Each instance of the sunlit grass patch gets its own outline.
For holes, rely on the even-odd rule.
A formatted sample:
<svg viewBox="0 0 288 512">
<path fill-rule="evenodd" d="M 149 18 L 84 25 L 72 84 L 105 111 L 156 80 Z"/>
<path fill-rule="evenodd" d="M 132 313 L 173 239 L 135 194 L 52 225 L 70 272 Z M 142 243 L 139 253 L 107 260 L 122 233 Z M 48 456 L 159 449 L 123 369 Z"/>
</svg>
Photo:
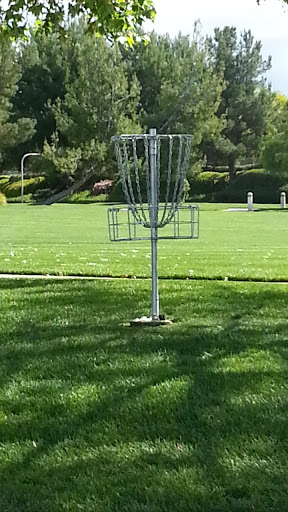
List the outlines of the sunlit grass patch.
<svg viewBox="0 0 288 512">
<path fill-rule="evenodd" d="M 65 282 L 33 280 L 7 280 L 0 282 L 0 440 L 0 510 L 12 512 L 56 512 L 60 510 L 185 512 L 190 510 L 211 512 L 262 511 L 279 512 L 287 508 L 287 339 L 287 287 L 273 284 L 161 281 L 160 286 L 161 311 L 175 318 L 174 325 L 162 328 L 133 329 L 122 325 L 128 320 L 150 311 L 150 283 L 137 281 Z"/>
<path fill-rule="evenodd" d="M 0 272 L 18 273 L 111 276 L 126 276 L 149 277 L 151 273 L 151 250 L 149 241 L 127 242 L 110 242 L 108 237 L 107 216 L 107 205 L 77 205 L 60 204 L 49 206 L 8 205 L 1 210 L 0 243 Z M 288 261 L 286 256 L 287 212 L 268 205 L 258 212 L 227 212 L 228 204 L 200 204 L 200 236 L 198 240 L 159 240 L 158 265 L 160 278 L 199 278 L 229 280 L 288 280 Z"/>
</svg>

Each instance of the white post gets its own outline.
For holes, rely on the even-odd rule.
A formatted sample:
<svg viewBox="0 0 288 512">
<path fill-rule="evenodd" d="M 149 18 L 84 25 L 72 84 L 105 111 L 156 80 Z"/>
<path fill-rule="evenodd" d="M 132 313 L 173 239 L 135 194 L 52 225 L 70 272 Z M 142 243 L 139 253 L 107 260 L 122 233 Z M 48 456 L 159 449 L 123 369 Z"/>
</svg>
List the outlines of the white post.
<svg viewBox="0 0 288 512">
<path fill-rule="evenodd" d="M 150 137 L 149 141 L 150 163 L 151 194 L 151 205 L 149 205 L 149 212 L 151 227 L 151 243 L 152 277 L 152 305 L 151 312 L 152 320 L 159 320 L 159 304 L 158 283 L 157 258 L 158 226 L 157 228 L 158 216 L 158 199 L 157 186 L 156 163 L 157 144 L 156 129 L 150 129 L 149 132 Z"/>
<path fill-rule="evenodd" d="M 285 209 L 286 207 L 286 194 L 285 192 L 281 192 L 280 196 L 281 208 L 281 209 Z"/>
<path fill-rule="evenodd" d="M 248 211 L 253 211 L 253 194 L 252 192 L 248 192 L 247 195 L 247 201 Z"/>
<path fill-rule="evenodd" d="M 21 166 L 20 164 L 21 172 L 21 203 L 23 203 L 24 197 L 24 160 L 29 156 L 33 156 L 40 155 L 40 153 L 25 153 L 21 159 Z"/>
</svg>

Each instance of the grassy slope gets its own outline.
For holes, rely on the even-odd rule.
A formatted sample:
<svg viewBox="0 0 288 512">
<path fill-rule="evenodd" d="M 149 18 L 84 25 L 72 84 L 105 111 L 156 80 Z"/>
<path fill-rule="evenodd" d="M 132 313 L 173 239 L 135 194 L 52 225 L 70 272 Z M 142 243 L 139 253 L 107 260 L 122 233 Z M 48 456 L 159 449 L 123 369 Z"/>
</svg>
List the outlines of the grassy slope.
<svg viewBox="0 0 288 512">
<path fill-rule="evenodd" d="M 108 238 L 107 219 L 107 205 L 55 205 L 51 207 L 39 207 L 23 205 L 10 205 L 1 208 L 0 243 L 0 272 L 76 274 L 93 275 L 127 275 L 150 276 L 150 242 L 137 242 L 111 243 Z M 200 239 L 193 241 L 159 241 L 159 275 L 166 277 L 175 276 L 217 278 L 277 280 L 288 280 L 287 239 L 288 226 L 287 221 L 288 212 L 268 208 L 263 211 L 250 213 L 222 211 L 230 205 L 213 205 L 201 204 L 200 209 Z"/>
<path fill-rule="evenodd" d="M 169 328 L 140 330 L 122 327 L 120 323 L 149 309 L 149 282 L 59 282 L 10 280 L 0 282 L 0 320 L 1 330 L 0 359 L 0 483 L 0 510 L 4 512 L 57 512 L 61 511 L 190 512 L 277 512 L 287 510 L 287 450 L 287 290 L 282 285 L 161 281 L 160 288 L 163 310 L 179 322 Z"/>
</svg>

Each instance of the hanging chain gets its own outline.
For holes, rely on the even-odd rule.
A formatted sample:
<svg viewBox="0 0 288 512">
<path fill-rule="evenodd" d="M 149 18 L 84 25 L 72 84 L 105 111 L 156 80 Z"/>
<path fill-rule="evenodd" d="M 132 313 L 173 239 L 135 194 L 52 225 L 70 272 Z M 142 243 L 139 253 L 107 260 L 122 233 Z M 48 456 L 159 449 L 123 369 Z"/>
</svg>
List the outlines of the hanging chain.
<svg viewBox="0 0 288 512">
<path fill-rule="evenodd" d="M 137 142 L 135 137 L 133 137 L 132 140 L 132 146 L 133 156 L 134 166 L 136 185 L 138 196 L 139 201 L 138 201 L 142 215 L 142 220 L 139 216 L 139 221 L 143 225 L 148 227 L 149 223 L 147 219 L 143 205 L 141 190 L 139 174 L 138 160 L 137 155 L 137 148 L 136 144 Z M 139 211 L 138 214 L 139 215 Z"/>
<path fill-rule="evenodd" d="M 163 209 L 163 211 L 159 227 L 163 227 L 165 224 L 166 214 L 168 206 L 169 197 L 171 181 L 172 168 L 173 148 L 173 137 L 170 135 L 168 135 L 168 165 L 167 181 L 166 188 L 165 201 Z"/>
<path fill-rule="evenodd" d="M 165 221 L 165 225 L 171 221 L 175 214 L 178 205 L 179 205 L 180 201 L 176 200 L 176 197 L 178 200 L 178 196 L 177 193 L 179 189 L 179 184 L 181 173 L 182 156 L 183 148 L 183 137 L 179 137 L 179 149 L 177 163 L 176 175 L 175 178 L 174 189 L 169 213 Z M 181 200 L 182 195 L 181 193 L 180 200 Z"/>
<path fill-rule="evenodd" d="M 125 136 L 113 137 L 115 145 L 116 156 L 123 189 L 126 200 L 137 223 L 141 224 L 145 227 L 150 228 L 151 224 L 145 212 L 141 190 L 140 176 L 137 152 L 137 140 L 143 141 L 144 147 L 144 164 L 146 183 L 148 210 L 151 205 L 151 188 L 149 140 L 149 135 L 133 135 Z M 157 227 L 163 227 L 168 224 L 172 220 L 176 213 L 182 198 L 184 187 L 184 183 L 188 168 L 191 145 L 191 136 L 187 135 L 178 135 L 179 148 L 175 176 L 175 182 L 171 203 L 169 200 L 173 169 L 173 141 L 176 136 L 170 135 L 156 135 L 157 147 L 156 168 L 157 190 L 157 212 L 159 212 L 161 180 L 161 140 L 168 140 L 168 167 L 165 200 L 161 220 L 157 223 Z M 135 177 L 135 181 L 138 201 L 136 200 L 133 188 L 133 182 Z M 129 156 L 131 157 L 131 150 L 129 153 L 129 143 L 131 143 L 132 157 L 133 167 Z"/>
<path fill-rule="evenodd" d="M 161 139 L 159 136 L 157 139 L 157 151 L 156 164 L 156 168 L 157 188 L 157 204 L 159 207 L 160 199 L 160 188 L 161 181 L 160 183 L 161 171 Z M 158 207 L 157 209 L 157 216 L 158 214 Z"/>
<path fill-rule="evenodd" d="M 148 205 L 151 205 L 151 185 L 150 174 L 149 155 L 149 146 L 148 137 L 144 135 L 144 150 L 145 154 L 144 163 L 146 179 L 147 200 Z"/>
<path fill-rule="evenodd" d="M 126 200 L 129 205 L 132 206 L 132 202 L 129 193 L 127 186 L 125 177 L 125 173 L 123 165 L 122 154 L 120 146 L 120 139 L 117 137 L 114 138 L 116 156 L 118 165 L 118 169 L 119 169 L 122 186 L 125 197 Z"/>
<path fill-rule="evenodd" d="M 136 204 L 131 178 L 130 169 L 130 165 L 128 152 L 126 140 L 123 140 L 123 151 L 125 164 L 127 181 L 128 183 L 128 191 L 129 189 L 132 204 Z"/>
<path fill-rule="evenodd" d="M 182 167 L 182 172 L 180 185 L 178 195 L 177 201 L 177 205 L 179 205 L 181 201 L 183 195 L 185 176 L 186 178 L 188 168 L 190 155 L 191 147 L 191 137 L 186 137 L 186 144 L 185 148 L 184 159 Z"/>
</svg>

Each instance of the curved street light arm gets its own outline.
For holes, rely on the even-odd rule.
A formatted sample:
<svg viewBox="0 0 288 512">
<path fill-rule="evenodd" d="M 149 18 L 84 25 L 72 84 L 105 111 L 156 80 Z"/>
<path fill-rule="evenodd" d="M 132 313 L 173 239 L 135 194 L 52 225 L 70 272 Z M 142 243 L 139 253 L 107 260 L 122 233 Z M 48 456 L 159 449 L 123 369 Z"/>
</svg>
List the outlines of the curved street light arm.
<svg viewBox="0 0 288 512">
<path fill-rule="evenodd" d="M 21 166 L 20 164 L 21 172 L 21 203 L 23 203 L 24 199 L 24 162 L 27 156 L 39 156 L 42 154 L 34 152 L 30 152 L 23 155 L 23 156 L 21 159 Z"/>
</svg>

